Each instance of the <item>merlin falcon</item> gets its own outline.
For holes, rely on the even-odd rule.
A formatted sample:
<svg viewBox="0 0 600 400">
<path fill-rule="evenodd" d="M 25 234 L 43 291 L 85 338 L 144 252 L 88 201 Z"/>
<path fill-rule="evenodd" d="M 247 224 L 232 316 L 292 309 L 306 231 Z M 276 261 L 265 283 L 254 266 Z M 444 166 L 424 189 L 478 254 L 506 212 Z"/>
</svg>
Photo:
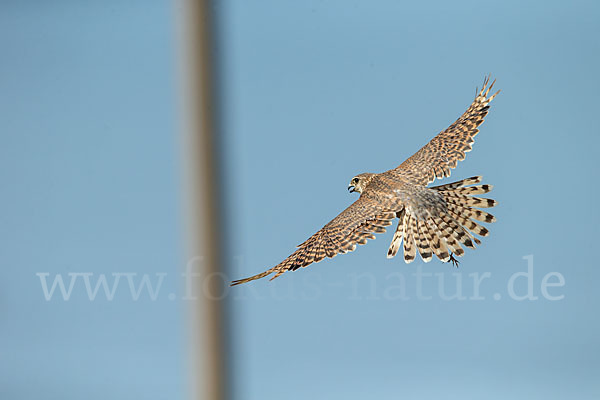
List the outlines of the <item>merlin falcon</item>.
<svg viewBox="0 0 600 400">
<path fill-rule="evenodd" d="M 472 103 L 460 118 L 396 168 L 382 173 L 363 173 L 353 177 L 348 188 L 349 192 L 357 192 L 361 195 L 356 201 L 303 243 L 285 260 L 268 270 L 248 278 L 232 281 L 232 286 L 248 282 L 274 274 L 271 280 L 288 271 L 293 271 L 324 259 L 355 250 L 356 246 L 375 238 L 374 233 L 383 233 L 394 219 L 398 218 L 398 224 L 387 254 L 388 258 L 394 257 L 402 246 L 404 262 L 409 263 L 415 259 L 417 250 L 424 262 L 429 262 L 434 256 L 443 262 L 458 263 L 454 256 L 464 256 L 463 246 L 473 249 L 481 243 L 477 236 L 486 237 L 490 231 L 479 222 L 489 223 L 494 222 L 496 217 L 478 208 L 490 208 L 498 203 L 494 200 L 472 196 L 487 193 L 492 189 L 492 185 L 480 184 L 482 177 L 478 176 L 438 186 L 426 187 L 437 178 L 449 177 L 450 173 L 472 148 L 474 138 L 489 110 L 489 104 L 500 91 L 488 96 L 496 80 L 491 83 L 488 76 Z"/>
</svg>

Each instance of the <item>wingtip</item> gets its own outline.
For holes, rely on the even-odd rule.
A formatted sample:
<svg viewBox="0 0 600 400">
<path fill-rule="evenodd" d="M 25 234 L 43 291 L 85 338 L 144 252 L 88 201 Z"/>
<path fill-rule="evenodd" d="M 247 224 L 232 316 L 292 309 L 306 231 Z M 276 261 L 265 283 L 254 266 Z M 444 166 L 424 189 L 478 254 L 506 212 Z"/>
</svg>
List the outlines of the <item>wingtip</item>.
<svg viewBox="0 0 600 400">
<path fill-rule="evenodd" d="M 237 280 L 233 280 L 230 285 L 230 287 L 245 283 L 259 279 L 263 278 L 269 275 L 274 272 L 277 268 L 279 266 L 276 266 L 272 268 L 261 273 L 242 279 Z M 275 277 L 279 276 L 279 275 L 284 272 L 279 271 L 275 276 Z"/>
</svg>

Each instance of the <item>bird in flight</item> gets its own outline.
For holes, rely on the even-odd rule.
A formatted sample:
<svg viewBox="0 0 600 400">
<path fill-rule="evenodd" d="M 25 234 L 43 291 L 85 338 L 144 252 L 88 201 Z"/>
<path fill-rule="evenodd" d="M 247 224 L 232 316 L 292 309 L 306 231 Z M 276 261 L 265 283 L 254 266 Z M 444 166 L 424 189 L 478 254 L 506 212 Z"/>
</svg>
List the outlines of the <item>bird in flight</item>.
<svg viewBox="0 0 600 400">
<path fill-rule="evenodd" d="M 435 256 L 443 262 L 458 263 L 454 256 L 464 256 L 463 246 L 474 249 L 481 242 L 476 236 L 488 236 L 489 230 L 478 222 L 492 223 L 496 217 L 478 208 L 492 207 L 497 204 L 495 200 L 472 196 L 487 193 L 492 189 L 492 185 L 480 184 L 482 177 L 478 176 L 438 186 L 427 187 L 433 180 L 451 176 L 450 172 L 472 147 L 475 136 L 489 109 L 489 104 L 500 91 L 488 96 L 496 80 L 491 83 L 488 76 L 472 103 L 462 116 L 399 166 L 383 173 L 362 173 L 352 178 L 348 188 L 349 192 L 357 192 L 361 195 L 356 201 L 304 242 L 287 258 L 277 265 L 259 274 L 231 282 L 232 286 L 248 282 L 274 274 L 271 281 L 287 271 L 293 271 L 324 259 L 355 250 L 356 246 L 375 238 L 374 233 L 383 233 L 394 219 L 398 218 L 398 224 L 387 254 L 388 258 L 394 257 L 403 245 L 403 256 L 406 263 L 413 262 L 418 251 L 424 262 L 429 262 Z"/>
</svg>

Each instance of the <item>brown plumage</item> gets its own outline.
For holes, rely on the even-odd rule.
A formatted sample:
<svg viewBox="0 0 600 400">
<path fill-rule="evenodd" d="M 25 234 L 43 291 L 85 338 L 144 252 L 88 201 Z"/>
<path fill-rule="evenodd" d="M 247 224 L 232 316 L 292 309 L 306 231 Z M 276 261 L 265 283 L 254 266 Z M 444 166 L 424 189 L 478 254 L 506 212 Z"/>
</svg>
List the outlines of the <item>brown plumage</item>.
<svg viewBox="0 0 600 400">
<path fill-rule="evenodd" d="M 490 223 L 496 221 L 494 216 L 477 208 L 493 207 L 497 204 L 494 200 L 472 196 L 487 193 L 492 189 L 491 185 L 475 185 L 481 182 L 481 177 L 474 177 L 451 183 L 428 188 L 427 185 L 436 179 L 450 176 L 450 172 L 472 147 L 474 138 L 489 109 L 489 104 L 499 91 L 489 96 L 495 81 L 490 84 L 488 77 L 470 106 L 460 118 L 396 168 L 379 174 L 365 173 L 358 175 L 351 180 L 349 190 L 359 192 L 361 197 L 297 248 L 295 252 L 279 264 L 266 271 L 248 278 L 232 281 L 233 286 L 273 274 L 272 280 L 287 271 L 292 271 L 334 256 L 355 250 L 356 246 L 375 238 L 374 233 L 383 233 L 394 219 L 398 219 L 398 225 L 388 252 L 388 258 L 394 257 L 402 246 L 405 262 L 410 263 L 415 259 L 417 251 L 425 262 L 430 261 L 434 255 L 443 262 L 454 261 L 453 255 L 461 256 L 465 253 L 463 247 L 473 248 L 482 242 L 473 235 L 488 236 L 489 230 L 473 220 Z"/>
</svg>

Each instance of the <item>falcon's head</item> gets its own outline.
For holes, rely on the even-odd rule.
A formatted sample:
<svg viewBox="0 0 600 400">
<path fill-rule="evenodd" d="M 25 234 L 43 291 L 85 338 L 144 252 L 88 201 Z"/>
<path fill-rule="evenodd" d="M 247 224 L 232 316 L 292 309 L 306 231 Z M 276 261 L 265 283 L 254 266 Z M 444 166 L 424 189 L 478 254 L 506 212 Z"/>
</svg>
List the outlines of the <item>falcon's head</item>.
<svg viewBox="0 0 600 400">
<path fill-rule="evenodd" d="M 367 186 L 370 182 L 372 178 L 375 174 L 369 173 L 362 173 L 352 178 L 348 187 L 348 191 L 351 193 L 353 192 L 357 192 L 362 194 L 363 191 Z"/>
</svg>

